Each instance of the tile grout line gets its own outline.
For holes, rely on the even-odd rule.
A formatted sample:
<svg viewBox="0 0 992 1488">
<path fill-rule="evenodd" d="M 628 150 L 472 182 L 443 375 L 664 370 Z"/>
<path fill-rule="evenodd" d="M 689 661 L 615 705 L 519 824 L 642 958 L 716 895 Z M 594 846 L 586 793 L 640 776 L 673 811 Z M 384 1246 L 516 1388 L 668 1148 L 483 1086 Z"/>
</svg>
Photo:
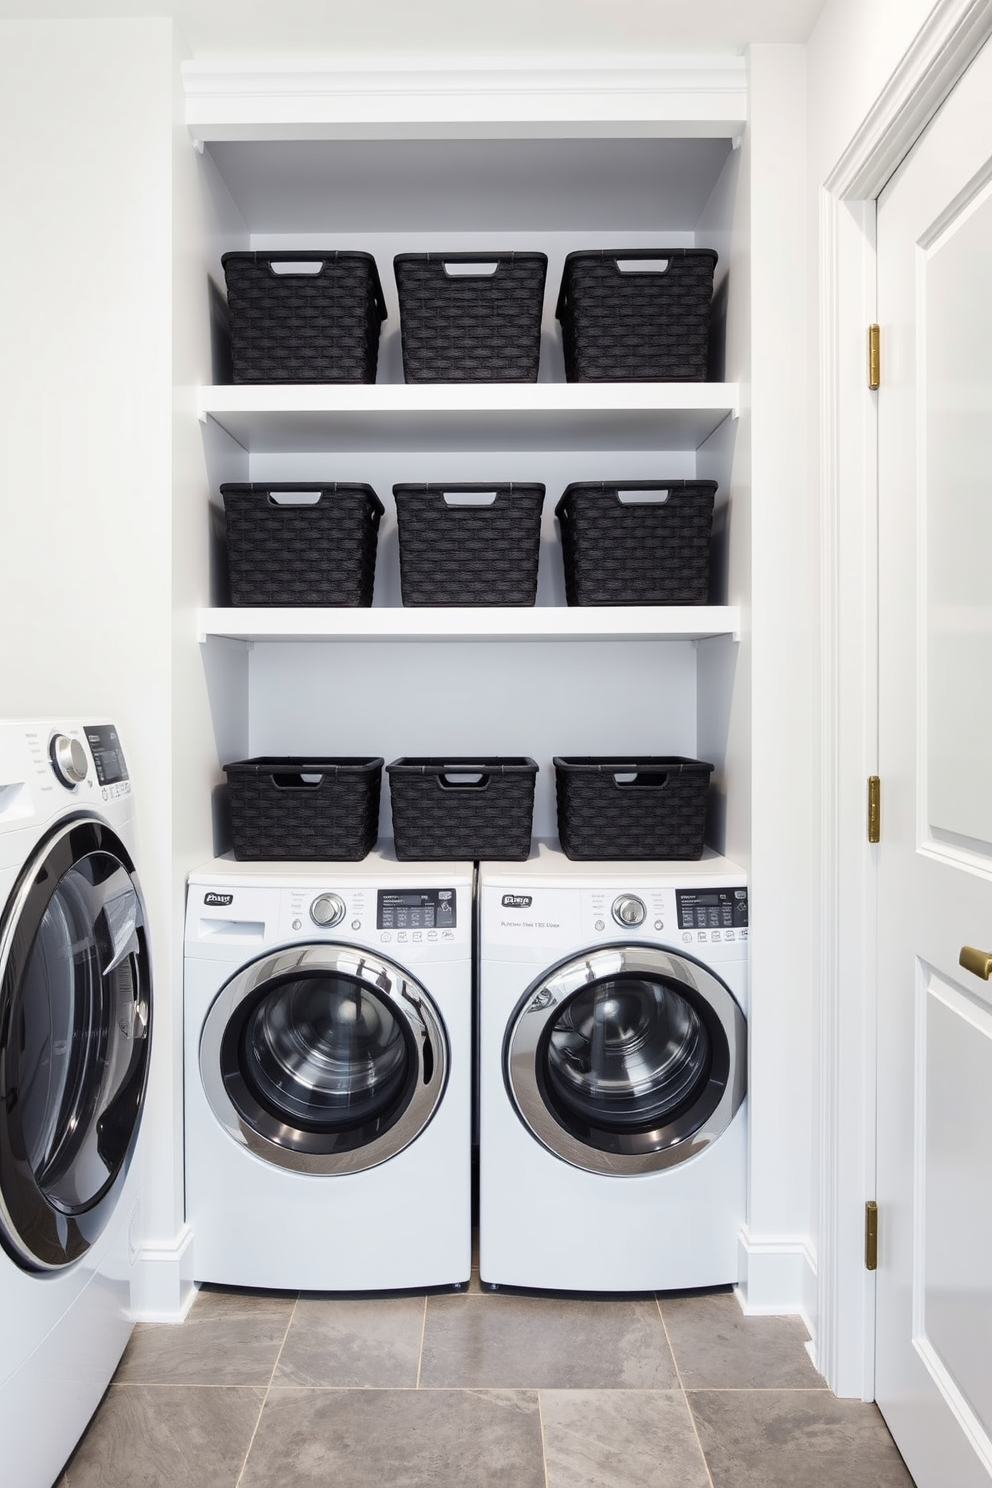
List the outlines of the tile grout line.
<svg viewBox="0 0 992 1488">
<path fill-rule="evenodd" d="M 545 1488 L 549 1488 L 548 1467 L 545 1428 L 543 1412 L 543 1403 L 542 1392 L 539 1388 L 536 1392 L 537 1398 L 542 1448 L 542 1460 Z"/>
<path fill-rule="evenodd" d="M 273 1382 L 268 1386 L 237 1384 L 189 1384 L 171 1381 L 145 1383 L 133 1382 L 114 1387 L 121 1390 L 137 1389 L 214 1391 L 236 1389 L 265 1389 L 267 1393 L 291 1390 L 296 1392 L 325 1393 L 361 1392 L 367 1394 L 416 1392 L 421 1394 L 448 1393 L 476 1393 L 490 1391 L 516 1391 L 535 1392 L 541 1389 L 556 1390 L 582 1389 L 587 1388 L 615 1395 L 637 1393 L 646 1394 L 679 1395 L 688 1393 L 678 1387 L 662 1390 L 649 1386 L 609 1386 L 592 1384 L 588 1386 L 542 1386 L 506 1384 L 443 1384 L 435 1386 L 401 1385 L 310 1384 L 290 1382 L 283 1384 Z M 794 1393 L 826 1394 L 823 1390 L 790 1391 Z M 761 1393 L 756 1390 L 742 1390 L 741 1393 Z M 734 1393 L 731 1391 L 707 1391 L 711 1393 Z M 706 1393 L 700 1389 L 694 1393 Z"/>
<path fill-rule="evenodd" d="M 697 1424 L 689 1402 L 688 1393 L 684 1384 L 674 1348 L 668 1330 L 659 1296 L 655 1293 L 655 1301 L 666 1340 L 668 1344 L 680 1390 L 685 1407 L 700 1454 L 709 1488 L 715 1488 L 707 1459 L 699 1435 Z"/>
<path fill-rule="evenodd" d="M 239 1488 L 242 1483 L 261 1422 L 262 1417 L 291 1327 L 298 1307 L 299 1297 L 297 1293 L 286 1327 L 283 1339 L 279 1347 L 270 1375 L 269 1381 L 264 1390 L 260 1404 L 256 1420 L 234 1488 Z"/>
<path fill-rule="evenodd" d="M 665 1391 L 651 1386 L 557 1386 L 551 1385 L 540 1387 L 508 1384 L 491 1386 L 470 1384 L 462 1385 L 443 1384 L 436 1386 L 406 1385 L 346 1385 L 289 1383 L 282 1385 L 272 1382 L 268 1385 L 191 1383 L 169 1380 L 114 1382 L 114 1389 L 124 1392 L 135 1389 L 215 1391 L 219 1390 L 263 1388 L 267 1391 L 287 1389 L 316 1392 L 359 1391 L 370 1393 L 377 1391 L 399 1392 L 417 1390 L 421 1393 L 435 1393 L 443 1391 L 458 1391 L 473 1392 L 486 1389 L 509 1390 L 590 1388 L 613 1394 L 645 1393 L 670 1395 L 713 1394 L 807 1394 L 815 1396 L 828 1396 L 832 1392 L 821 1387 L 771 1386 L 743 1386 L 731 1387 L 707 1386 L 685 1387 L 679 1384 Z"/>
<path fill-rule="evenodd" d="M 722 1394 L 737 1393 L 754 1395 L 763 1393 L 776 1394 L 809 1394 L 817 1396 L 824 1396 L 830 1394 L 829 1390 L 819 1387 L 775 1386 L 697 1386 L 686 1389 L 685 1394 L 721 1393 Z"/>
<path fill-rule="evenodd" d="M 421 1380 L 424 1346 L 426 1331 L 427 1310 L 429 1295 L 425 1293 L 424 1300 L 420 1345 L 418 1355 L 416 1379 L 414 1389 L 419 1391 L 421 1387 Z"/>
</svg>

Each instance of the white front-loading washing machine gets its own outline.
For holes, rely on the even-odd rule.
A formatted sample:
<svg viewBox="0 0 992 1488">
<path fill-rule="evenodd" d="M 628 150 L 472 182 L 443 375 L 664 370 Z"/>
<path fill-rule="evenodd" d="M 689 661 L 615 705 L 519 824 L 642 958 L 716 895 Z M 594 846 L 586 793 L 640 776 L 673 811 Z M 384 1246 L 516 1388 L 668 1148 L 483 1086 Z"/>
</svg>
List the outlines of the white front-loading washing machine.
<svg viewBox="0 0 992 1488">
<path fill-rule="evenodd" d="M 138 1144 L 150 1050 L 151 980 L 145 913 L 136 871 L 134 805 L 129 774 L 116 728 L 111 723 L 0 721 L 0 1394 L 0 1480 L 14 1488 L 50 1488 L 82 1434 L 114 1373 L 132 1328 L 130 1284 L 137 1246 L 140 1185 Z"/>
<path fill-rule="evenodd" d="M 185 1169 L 187 1220 L 193 1231 L 193 1268 L 196 1281 L 292 1290 L 359 1291 L 464 1286 L 471 1273 L 472 957 L 474 864 L 400 862 L 383 850 L 355 863 L 259 864 L 220 858 L 189 875 L 185 951 Z"/>
<path fill-rule="evenodd" d="M 525 863 L 480 864 L 479 1161 L 479 1264 L 483 1285 L 588 1292 L 653 1291 L 715 1286 L 738 1281 L 738 1235 L 745 1218 L 748 961 L 748 903 L 745 873 L 735 864 L 711 852 L 693 863 L 574 862 L 543 841 Z"/>
</svg>

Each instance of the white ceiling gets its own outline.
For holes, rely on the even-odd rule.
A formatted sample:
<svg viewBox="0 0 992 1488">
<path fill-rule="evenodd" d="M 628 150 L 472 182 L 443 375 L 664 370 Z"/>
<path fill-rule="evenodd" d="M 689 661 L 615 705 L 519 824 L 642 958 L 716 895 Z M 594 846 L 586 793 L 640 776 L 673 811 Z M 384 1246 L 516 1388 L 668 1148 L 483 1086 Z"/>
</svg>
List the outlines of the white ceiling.
<svg viewBox="0 0 992 1488">
<path fill-rule="evenodd" d="M 0 19 L 132 18 L 173 15 L 195 58 L 265 56 L 269 59 L 313 56 L 409 58 L 419 56 L 507 60 L 572 57 L 631 59 L 677 51 L 742 51 L 749 42 L 805 42 L 825 0 L 500 0 L 499 5 L 480 0 L 298 0 L 0 0 Z"/>
</svg>

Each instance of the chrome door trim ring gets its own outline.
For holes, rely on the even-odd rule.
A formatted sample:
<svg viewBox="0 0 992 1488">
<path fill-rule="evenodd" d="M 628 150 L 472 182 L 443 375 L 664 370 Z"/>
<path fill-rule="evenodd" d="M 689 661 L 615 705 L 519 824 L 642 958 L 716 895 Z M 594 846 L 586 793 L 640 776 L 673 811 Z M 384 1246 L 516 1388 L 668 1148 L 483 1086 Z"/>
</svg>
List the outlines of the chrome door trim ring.
<svg viewBox="0 0 992 1488">
<path fill-rule="evenodd" d="M 342 943 L 305 943 L 270 952 L 240 970 L 221 987 L 205 1017 L 199 1040 L 199 1068 L 205 1096 L 215 1117 L 236 1143 L 271 1165 L 303 1173 L 321 1175 L 360 1172 L 376 1166 L 397 1155 L 421 1134 L 436 1112 L 446 1086 L 449 1060 L 447 1040 L 441 1016 L 425 989 L 396 964 L 365 949 Z M 325 1154 L 302 1151 L 268 1138 L 247 1121 L 232 1101 L 223 1079 L 221 1047 L 229 1022 L 246 1001 L 254 998 L 266 982 L 298 973 L 339 973 L 364 982 L 384 999 L 412 1033 L 418 1064 L 412 1095 L 398 1119 L 381 1136 L 351 1150 Z M 427 1039 L 432 1056 L 428 1073 L 422 1045 Z"/>
<path fill-rule="evenodd" d="M 0 1028 L 8 1027 L 10 1016 L 10 994 L 7 988 L 7 972 L 17 935 L 35 891 L 38 871 L 58 851 L 66 838 L 90 830 L 94 840 L 77 862 L 97 851 L 118 862 L 130 882 L 140 909 L 146 973 L 146 1043 L 135 1119 L 126 1150 L 116 1173 L 86 1211 L 69 1216 L 59 1212 L 54 1222 L 62 1253 L 57 1260 L 46 1260 L 36 1239 L 34 1246 L 23 1238 L 0 1184 L 0 1227 L 6 1247 L 21 1268 L 53 1275 L 75 1264 L 97 1242 L 113 1212 L 129 1170 L 143 1117 L 148 1078 L 152 1007 L 151 973 L 147 943 L 147 915 L 134 861 L 116 829 L 99 816 L 83 809 L 62 817 L 54 828 L 37 841 L 21 869 L 6 904 L 0 907 Z M 53 896 L 62 881 L 59 877 L 52 890 Z M 57 1212 L 45 1203 L 46 1212 L 53 1215 Z"/>
<path fill-rule="evenodd" d="M 573 955 L 541 975 L 522 996 L 508 1023 L 503 1052 L 504 1082 L 513 1107 L 527 1130 L 553 1155 L 582 1170 L 614 1176 L 634 1176 L 673 1167 L 697 1155 L 724 1133 L 736 1115 L 746 1095 L 746 1019 L 730 989 L 707 967 L 689 957 L 655 946 L 620 943 L 598 947 Z M 721 1095 L 710 1115 L 693 1129 L 694 1106 L 667 1129 L 660 1128 L 658 1145 L 641 1152 L 607 1152 L 584 1142 L 564 1127 L 544 1099 L 538 1069 L 538 1057 L 545 1032 L 556 1019 L 562 1003 L 591 982 L 626 975 L 661 977 L 682 984 L 699 1002 L 709 1006 L 727 1042 L 729 1073 Z"/>
</svg>

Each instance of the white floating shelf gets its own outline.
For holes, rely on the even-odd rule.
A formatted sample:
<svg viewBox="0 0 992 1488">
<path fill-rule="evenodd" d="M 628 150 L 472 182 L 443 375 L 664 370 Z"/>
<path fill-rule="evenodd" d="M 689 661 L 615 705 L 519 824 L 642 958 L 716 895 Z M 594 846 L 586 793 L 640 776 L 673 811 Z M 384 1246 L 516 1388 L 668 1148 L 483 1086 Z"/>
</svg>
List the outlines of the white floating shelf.
<svg viewBox="0 0 992 1488">
<path fill-rule="evenodd" d="M 213 637 L 246 641 L 311 640 L 368 641 L 480 640 L 696 640 L 725 634 L 739 640 L 740 612 L 737 606 L 635 607 L 534 607 L 383 608 L 211 608 L 198 611 L 198 626 L 201 643 Z"/>
<path fill-rule="evenodd" d="M 199 417 L 213 420 L 249 453 L 282 453 L 380 449 L 398 451 L 514 449 L 569 450 L 598 449 L 697 450 L 725 419 L 739 412 L 738 384 L 716 383 L 637 383 L 375 384 L 247 384 L 207 386 L 199 391 Z"/>
</svg>

